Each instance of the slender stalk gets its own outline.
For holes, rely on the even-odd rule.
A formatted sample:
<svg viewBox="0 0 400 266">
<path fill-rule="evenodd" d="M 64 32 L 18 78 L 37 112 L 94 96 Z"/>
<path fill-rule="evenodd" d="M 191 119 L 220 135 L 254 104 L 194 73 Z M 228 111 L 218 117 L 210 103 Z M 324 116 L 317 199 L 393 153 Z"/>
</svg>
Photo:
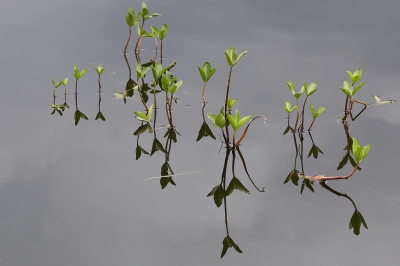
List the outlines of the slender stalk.
<svg viewBox="0 0 400 266">
<path fill-rule="evenodd" d="M 139 83 L 139 79 L 137 79 L 137 83 L 139 95 L 140 95 L 141 99 L 142 102 L 145 107 L 146 111 L 148 111 L 148 108 L 145 102 L 140 89 Z"/>
<path fill-rule="evenodd" d="M 229 122 L 228 124 L 227 113 L 227 106 L 229 94 L 230 82 L 232 70 L 232 66 L 230 69 L 228 80 L 227 90 L 226 95 L 225 106 L 224 110 L 225 120 L 226 122 L 225 127 L 227 136 L 227 140 L 229 144 L 229 133 L 228 126 Z"/>
<path fill-rule="evenodd" d="M 55 94 L 56 88 L 54 88 L 53 92 L 53 96 L 55 99 Z"/>
<path fill-rule="evenodd" d="M 313 126 L 315 119 L 316 118 L 314 118 L 309 128 L 308 127 L 308 131 L 310 131 L 312 126 Z"/>
<path fill-rule="evenodd" d="M 331 180 L 346 179 L 353 175 L 357 169 L 359 164 L 358 162 L 354 168 L 351 173 L 345 176 L 330 176 L 326 177 L 322 175 L 313 176 L 309 176 L 301 175 L 303 178 L 315 181 L 324 181 Z"/>
<path fill-rule="evenodd" d="M 129 29 L 129 34 L 126 45 L 125 44 L 124 53 L 125 55 L 128 46 L 129 40 L 130 42 L 131 34 L 131 26 Z"/>
<path fill-rule="evenodd" d="M 331 192 L 332 193 L 338 196 L 341 196 L 346 198 L 350 200 L 350 201 L 353 205 L 356 211 L 357 209 L 357 208 L 353 200 L 347 195 L 339 192 L 335 190 L 334 190 L 327 185 L 326 184 L 325 182 L 320 182 L 319 184 L 324 188 Z"/>
<path fill-rule="evenodd" d="M 155 80 L 153 90 L 154 97 L 155 109 L 157 109 L 156 94 L 156 86 L 157 84 Z"/>
<path fill-rule="evenodd" d="M 155 60 L 157 57 L 158 47 L 157 40 L 155 36 L 153 36 L 155 41 L 156 46 L 155 51 L 156 51 Z"/>
<path fill-rule="evenodd" d="M 248 176 L 254 187 L 260 192 L 265 192 L 264 189 L 264 187 L 260 190 L 255 184 L 251 178 L 248 172 L 244 158 L 239 148 L 240 147 L 236 147 L 236 149 L 238 152 L 240 157 L 246 173 Z"/>
<path fill-rule="evenodd" d="M 135 53 L 139 54 L 140 53 L 141 45 L 142 34 L 144 23 L 144 19 L 143 19 L 141 28 L 140 29 L 140 34 L 135 47 Z"/>
<path fill-rule="evenodd" d="M 299 115 L 298 102 L 298 98 L 296 98 L 296 104 L 297 116 L 296 120 L 295 125 L 292 132 L 294 133 L 296 131 L 298 122 L 299 121 L 300 113 Z"/>
<path fill-rule="evenodd" d="M 261 115 L 257 115 L 259 116 L 254 117 L 249 123 L 245 129 L 242 135 L 238 141 L 235 145 L 238 146 L 245 136 L 250 125 L 256 118 L 261 117 L 264 119 L 264 124 L 266 124 L 266 120 L 265 116 Z M 233 143 L 235 143 L 235 141 L 233 138 Z"/>
<path fill-rule="evenodd" d="M 206 104 L 206 100 L 204 95 L 206 86 L 206 83 L 204 83 L 202 94 L 202 96 L 204 104 Z"/>
<path fill-rule="evenodd" d="M 161 50 L 160 61 L 162 62 L 160 62 L 162 65 L 163 55 L 163 42 L 161 39 Z"/>
<path fill-rule="evenodd" d="M 100 73 L 98 78 L 99 88 L 99 93 L 101 93 L 101 88 L 100 77 Z"/>
<path fill-rule="evenodd" d="M 308 98 L 308 95 L 307 95 L 304 101 L 303 105 L 302 116 L 301 130 L 303 133 L 304 125 L 304 111 L 306 102 Z"/>
<path fill-rule="evenodd" d="M 77 78 L 76 80 L 76 84 L 75 95 L 77 95 Z"/>
</svg>

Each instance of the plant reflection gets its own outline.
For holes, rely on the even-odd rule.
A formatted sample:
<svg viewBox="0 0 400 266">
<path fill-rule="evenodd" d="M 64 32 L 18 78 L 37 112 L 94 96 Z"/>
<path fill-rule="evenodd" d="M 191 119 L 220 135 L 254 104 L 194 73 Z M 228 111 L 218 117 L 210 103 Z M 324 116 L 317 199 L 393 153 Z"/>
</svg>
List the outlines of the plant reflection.
<svg viewBox="0 0 400 266">
<path fill-rule="evenodd" d="M 77 94 L 75 94 L 76 112 L 75 110 L 74 118 L 75 122 L 75 126 L 77 126 L 81 118 L 85 120 L 88 120 L 87 116 L 81 112 L 78 108 Z"/>
<path fill-rule="evenodd" d="M 337 169 L 338 170 L 342 169 L 347 164 L 348 160 L 354 168 L 350 174 L 346 176 L 342 176 L 326 177 L 322 175 L 312 176 L 307 176 L 304 174 L 303 145 L 304 138 L 302 133 L 293 134 L 293 138 L 295 147 L 295 158 L 293 170 L 289 173 L 284 182 L 284 184 L 290 181 L 298 187 L 300 176 L 303 180 L 300 191 L 301 195 L 306 187 L 314 192 L 313 184 L 316 180 L 321 186 L 336 195 L 347 198 L 353 205 L 355 210 L 350 220 L 349 229 L 353 229 L 355 236 L 360 234 L 361 223 L 366 229 L 368 229 L 367 225 L 363 217 L 357 208 L 353 200 L 345 194 L 340 193 L 328 186 L 324 181 L 328 180 L 345 179 L 349 177 L 357 170 L 362 170 L 358 166 L 358 164 L 351 154 L 351 148 L 356 140 L 351 138 L 348 131 L 349 127 L 345 126 L 344 127 L 346 135 L 347 144 L 345 148 L 346 152 L 341 161 Z M 317 159 L 319 154 L 323 154 L 323 152 L 316 146 L 312 137 L 311 132 L 309 132 L 309 136 L 312 142 L 312 146 L 308 155 L 308 159 L 312 154 L 315 159 Z M 301 172 L 297 169 L 297 160 L 300 156 Z M 298 146 L 297 137 L 299 138 L 300 143 Z"/>
<path fill-rule="evenodd" d="M 330 187 L 324 182 L 320 182 L 321 186 L 334 194 L 338 196 L 344 197 L 346 198 L 352 203 L 355 210 L 350 220 L 349 227 L 349 229 L 353 229 L 353 233 L 358 236 L 360 233 L 361 223 L 367 230 L 368 228 L 368 227 L 363 217 L 359 211 L 358 210 L 355 203 L 354 202 L 348 195 L 340 193 Z"/>
<path fill-rule="evenodd" d="M 244 158 L 238 146 L 236 146 L 236 149 L 227 149 L 225 157 L 221 180 L 219 184 L 213 188 L 207 197 L 213 196 L 214 202 L 218 208 L 224 203 L 225 224 L 227 236 L 223 239 L 223 247 L 221 255 L 221 259 L 225 255 L 228 249 L 229 248 L 233 247 L 237 252 L 242 253 L 238 245 L 237 246 L 231 237 L 230 237 L 228 225 L 227 197 L 232 194 L 234 190 L 237 190 L 245 193 L 250 194 L 249 190 L 247 189 L 237 177 L 235 173 L 235 166 L 236 152 L 238 152 L 240 158 L 243 164 L 243 166 L 248 177 L 256 189 L 260 192 L 264 192 L 264 188 L 260 189 L 255 185 L 248 172 Z M 232 178 L 227 187 L 227 172 L 229 157 L 232 153 Z"/>
</svg>

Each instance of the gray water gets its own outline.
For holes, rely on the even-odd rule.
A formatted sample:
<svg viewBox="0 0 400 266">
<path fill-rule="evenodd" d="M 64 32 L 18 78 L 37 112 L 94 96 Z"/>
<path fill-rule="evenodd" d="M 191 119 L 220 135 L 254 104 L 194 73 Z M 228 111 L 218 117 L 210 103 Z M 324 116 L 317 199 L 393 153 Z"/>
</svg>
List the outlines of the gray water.
<svg viewBox="0 0 400 266">
<path fill-rule="evenodd" d="M 375 93 L 383 100 L 400 99 L 398 87 L 400 64 L 399 41 L 400 3 L 393 1 L 337 1 L 320 4 L 309 1 L 224 1 L 146 1 L 150 12 L 163 15 L 146 21 L 145 30 L 167 23 L 169 28 L 163 47 L 165 65 L 177 60 L 177 64 L 171 71 L 183 84 L 176 94 L 178 101 L 173 106 L 173 120 L 178 132 L 177 143 L 172 143 L 169 164 L 177 176 L 172 176 L 176 186 L 161 187 L 159 177 L 166 156 L 161 152 L 135 160 L 137 139 L 133 133 L 140 125 L 133 112 L 144 110 L 137 93 L 126 101 L 113 98 L 114 91 L 124 91 L 129 74 L 122 52 L 129 34 L 125 19 L 129 6 L 139 12 L 141 3 L 129 1 L 69 1 L 16 1 L 5 4 L 0 12 L 2 47 L 0 70 L 1 146 L 0 213 L 0 259 L 2 265 L 258 265 L 400 265 L 398 250 L 400 235 L 398 228 L 400 203 L 398 169 L 399 148 L 398 133 L 400 120 L 398 103 L 369 107 L 352 123 L 348 133 L 359 140 L 362 146 L 372 142 L 371 151 L 360 165 L 362 169 L 348 179 L 326 182 L 330 188 L 351 198 L 367 224 L 357 236 L 348 226 L 355 209 L 349 200 L 331 193 L 317 183 L 313 184 L 314 193 L 307 187 L 300 194 L 302 179 L 297 185 L 283 182 L 293 169 L 296 152 L 292 134 L 281 135 L 287 126 L 287 115 L 283 108 L 285 100 L 296 103 L 286 84 L 289 79 L 299 89 L 304 82 L 318 82 L 319 90 L 307 101 L 315 107 L 326 106 L 326 110 L 315 122 L 312 133 L 313 142 L 324 152 L 317 158 L 307 157 L 312 144 L 309 134 L 304 135 L 303 169 L 306 175 L 346 175 L 353 169 L 350 163 L 337 172 L 347 142 L 344 128 L 335 122 L 343 115 L 345 96 L 340 87 L 348 78 L 346 72 L 362 68 L 364 85 L 357 94 L 357 100 L 373 104 Z M 229 70 L 224 53 L 231 45 L 247 53 L 233 69 L 229 96 L 239 99 L 235 106 L 243 115 L 266 115 L 267 126 L 260 119 L 253 122 L 240 148 L 252 179 L 258 188 L 265 187 L 265 192 L 258 192 L 248 178 L 237 155 L 235 173 L 251 194 L 235 191 L 227 199 L 229 235 L 240 248 L 242 255 L 230 247 L 221 261 L 222 242 L 226 235 L 224 206 L 217 208 L 212 197 L 205 197 L 220 182 L 226 150 L 220 148 L 219 131 L 205 117 L 217 140 L 207 137 L 195 142 L 203 121 L 201 92 L 204 85 L 196 68 L 206 61 L 218 69 L 207 85 L 205 114 L 218 112 L 224 101 Z M 56 81 L 69 76 L 66 99 L 69 106 L 62 115 L 52 114 L 52 79 Z M 73 67 L 89 71 L 78 82 L 78 108 L 89 118 L 74 125 L 75 104 Z M 94 120 L 99 110 L 98 76 L 94 69 L 99 63 L 106 69 L 101 76 L 101 111 L 106 120 Z M 154 56 L 154 41 L 146 38 L 143 42 L 142 61 Z M 134 27 L 127 56 L 133 72 L 135 64 L 133 50 L 137 35 Z M 150 153 L 154 135 L 145 133 L 140 136 L 140 145 Z M 168 124 L 164 110 L 157 111 L 157 128 Z M 57 88 L 55 104 L 64 103 L 63 86 Z M 157 137 L 164 146 L 166 129 L 157 129 Z M 311 115 L 306 107 L 305 125 L 311 124 Z M 228 163 L 227 182 L 231 179 L 231 156 Z M 164 103 L 163 94 L 158 94 L 158 103 Z M 299 157 L 296 170 L 302 171 Z"/>
</svg>

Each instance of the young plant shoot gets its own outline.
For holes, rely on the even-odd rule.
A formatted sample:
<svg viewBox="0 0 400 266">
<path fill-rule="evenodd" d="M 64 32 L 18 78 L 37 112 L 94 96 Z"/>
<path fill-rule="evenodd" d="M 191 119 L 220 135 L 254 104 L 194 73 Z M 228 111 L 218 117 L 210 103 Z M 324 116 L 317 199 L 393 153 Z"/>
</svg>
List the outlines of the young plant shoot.
<svg viewBox="0 0 400 266">
<path fill-rule="evenodd" d="M 206 104 L 206 100 L 204 95 L 206 86 L 206 84 L 215 72 L 217 69 L 218 68 L 211 69 L 211 66 L 209 62 L 205 62 L 202 66 L 201 69 L 198 65 L 198 69 L 203 80 L 204 84 L 202 94 L 204 104 L 205 102 Z"/>
<path fill-rule="evenodd" d="M 67 86 L 69 79 L 68 77 L 64 79 L 63 78 L 62 83 L 65 88 L 65 92 L 64 95 L 67 95 Z"/>
<path fill-rule="evenodd" d="M 159 82 L 161 77 L 167 70 L 167 68 L 162 68 L 162 66 L 160 62 L 156 62 L 151 68 L 152 70 L 154 81 L 153 93 L 154 95 L 154 104 L 156 109 L 157 109 L 156 94 L 156 87 Z"/>
<path fill-rule="evenodd" d="M 298 93 L 296 93 L 294 84 L 292 82 L 288 81 L 287 80 L 287 84 L 292 93 L 292 94 L 296 99 L 296 105 L 295 105 L 297 113 L 297 116 L 294 128 L 293 129 L 293 134 L 297 128 L 297 125 L 300 118 L 299 107 L 298 109 L 299 103 L 298 105 L 298 100 L 304 91 L 305 89 L 303 85 L 301 89 Z"/>
<path fill-rule="evenodd" d="M 100 76 L 105 69 L 99 64 L 95 69 L 99 76 L 98 75 L 99 90 L 99 94 L 101 91 L 101 89 Z"/>
<path fill-rule="evenodd" d="M 126 16 L 126 22 L 129 27 L 129 34 L 128 39 L 125 46 L 124 50 L 124 54 L 125 54 L 131 37 L 131 30 L 132 26 L 138 23 L 140 19 L 141 13 L 141 12 L 138 13 L 135 18 L 133 7 L 130 7 Z"/>
<path fill-rule="evenodd" d="M 146 111 L 148 111 L 148 108 L 141 92 L 141 90 L 139 86 L 139 79 L 144 77 L 148 70 L 150 70 L 150 67 L 144 67 L 144 69 L 140 63 L 141 62 L 137 62 L 136 67 L 137 84 L 138 84 L 137 86 L 139 93 L 142 102 L 145 107 Z"/>
<path fill-rule="evenodd" d="M 357 163 L 351 173 L 345 176 L 333 176 L 325 177 L 324 175 L 308 176 L 302 175 L 303 178 L 311 180 L 320 182 L 329 180 L 346 179 L 353 175 L 358 168 L 358 166 L 365 158 L 369 152 L 370 148 L 371 148 L 371 144 L 369 144 L 363 147 L 362 148 L 357 140 L 358 139 L 353 138 L 352 141 L 352 152 L 354 156 Z"/>
<path fill-rule="evenodd" d="M 287 111 L 288 115 L 288 119 L 290 119 L 290 113 L 294 111 L 297 107 L 297 105 L 296 105 L 293 107 L 292 108 L 290 102 L 286 101 L 285 100 L 285 104 L 284 109 Z"/>
<path fill-rule="evenodd" d="M 313 125 L 316 118 L 320 116 L 325 109 L 325 106 L 321 107 L 316 111 L 314 109 L 312 105 L 310 103 L 310 108 L 313 118 L 313 120 L 308 130 L 309 131 L 310 131 Z"/>
<path fill-rule="evenodd" d="M 74 65 L 74 74 L 76 81 L 76 86 L 75 95 L 77 95 L 77 83 L 80 78 L 86 73 L 88 69 L 82 70 L 83 71 L 79 72 L 77 65 Z"/>
<path fill-rule="evenodd" d="M 141 27 L 138 23 L 138 33 L 139 37 L 136 44 L 135 49 L 135 53 L 138 54 L 140 53 L 141 43 L 141 39 L 144 33 L 145 33 L 144 28 L 143 30 L 145 20 L 147 20 L 153 17 L 161 16 L 161 14 L 155 13 L 148 15 L 149 14 L 149 10 L 148 10 L 146 5 L 143 1 L 142 4 L 142 10 L 140 13 L 140 15 L 142 19 L 142 23 Z"/>
<path fill-rule="evenodd" d="M 55 94 L 56 88 L 57 88 L 61 85 L 62 81 L 60 81 L 56 83 L 55 83 L 53 79 L 50 80 L 52 81 L 54 88 L 53 92 L 53 96 L 55 99 Z"/>
<path fill-rule="evenodd" d="M 151 122 L 151 118 L 153 110 L 153 105 L 151 105 L 148 110 L 147 115 L 139 111 L 137 111 L 133 112 L 137 115 L 136 118 L 137 119 L 141 121 L 143 121 L 149 123 Z"/>
</svg>

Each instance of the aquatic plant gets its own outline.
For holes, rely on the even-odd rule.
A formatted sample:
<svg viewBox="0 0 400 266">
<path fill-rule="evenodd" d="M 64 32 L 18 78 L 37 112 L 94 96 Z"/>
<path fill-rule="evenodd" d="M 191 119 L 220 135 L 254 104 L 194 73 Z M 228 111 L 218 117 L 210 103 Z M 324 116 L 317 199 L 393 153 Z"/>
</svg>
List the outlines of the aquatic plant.
<svg viewBox="0 0 400 266">
<path fill-rule="evenodd" d="M 74 74 L 76 81 L 76 86 L 75 95 L 77 95 L 77 84 L 79 79 L 86 73 L 88 69 L 85 69 L 80 72 L 79 71 L 78 67 L 76 66 L 78 65 L 74 65 Z"/>
<path fill-rule="evenodd" d="M 203 80 L 204 84 L 202 94 L 203 100 L 205 104 L 206 102 L 206 100 L 204 95 L 207 82 L 208 82 L 217 69 L 218 68 L 211 69 L 211 66 L 209 62 L 204 62 L 201 68 L 198 65 L 198 69 Z"/>
<path fill-rule="evenodd" d="M 148 108 L 142 94 L 141 90 L 139 86 L 139 79 L 144 77 L 148 70 L 150 70 L 150 67 L 144 67 L 144 69 L 140 63 L 141 62 L 137 62 L 136 66 L 137 86 L 141 100 L 146 109 L 147 112 L 148 110 Z"/>
<path fill-rule="evenodd" d="M 310 108 L 313 118 L 313 120 L 309 128 L 308 127 L 308 131 L 310 131 L 314 123 L 315 119 L 319 117 L 323 112 L 325 110 L 325 106 L 321 107 L 316 111 L 314 109 L 312 105 L 310 103 Z"/>
<path fill-rule="evenodd" d="M 148 15 L 149 14 L 149 10 L 148 10 L 146 5 L 145 2 L 142 2 L 142 9 L 140 13 L 140 17 L 142 18 L 142 23 L 140 26 L 138 22 L 138 34 L 139 36 L 136 44 L 134 49 L 135 53 L 139 54 L 140 53 L 141 43 L 141 39 L 143 35 L 145 32 L 143 28 L 144 26 L 144 22 L 149 19 L 153 17 L 161 16 L 161 14 L 155 13 Z"/>
<path fill-rule="evenodd" d="M 129 34 L 128 39 L 125 46 L 123 54 L 124 53 L 125 55 L 131 36 L 131 30 L 132 26 L 138 23 L 140 19 L 141 13 L 140 11 L 135 17 L 134 13 L 134 9 L 131 7 L 130 7 L 126 16 L 126 23 L 128 24 L 129 28 Z"/>
<path fill-rule="evenodd" d="M 149 123 L 150 123 L 152 114 L 153 112 L 153 105 L 151 105 L 148 110 L 147 115 L 139 111 L 137 111 L 133 112 L 137 115 L 136 118 L 137 119 L 141 121 L 143 121 Z"/>
<path fill-rule="evenodd" d="M 65 91 L 64 95 L 67 95 L 66 90 L 67 92 L 67 86 L 69 79 L 68 77 L 66 78 L 62 80 L 61 80 L 64 87 L 65 87 Z"/>
<path fill-rule="evenodd" d="M 99 90 L 99 94 L 101 91 L 101 89 L 100 76 L 105 69 L 99 64 L 95 69 L 99 76 L 98 75 Z"/>
<path fill-rule="evenodd" d="M 56 83 L 55 83 L 53 79 L 50 80 L 52 81 L 54 88 L 53 93 L 53 97 L 55 97 L 55 93 L 56 89 L 57 88 L 61 85 L 62 81 L 60 81 Z"/>
<path fill-rule="evenodd" d="M 239 140 L 235 142 L 236 133 L 239 128 L 251 118 L 251 116 L 248 116 L 240 120 L 238 109 L 233 117 L 230 113 L 232 107 L 236 103 L 237 99 L 231 101 L 229 97 L 230 83 L 233 68 L 239 61 L 248 51 L 245 51 L 237 55 L 237 51 L 235 47 L 231 47 L 227 50 L 225 50 L 226 59 L 230 68 L 224 106 L 220 110 L 220 111 L 217 115 L 211 114 L 213 113 L 208 114 L 209 119 L 211 120 L 214 126 L 218 127 L 222 130 L 222 134 L 227 147 L 230 148 L 235 149 L 236 146 L 240 144 L 247 132 L 248 128 L 254 119 L 261 117 L 264 119 L 264 125 L 266 120 L 266 119 L 263 115 L 259 115 L 252 119 L 247 126 Z M 207 62 L 203 64 L 204 69 L 199 67 L 198 68 L 205 84 L 216 70 L 211 68 Z M 229 126 L 230 124 L 234 130 L 233 139 L 233 146 L 230 145 Z M 205 98 L 202 99 L 205 101 Z"/>
</svg>

